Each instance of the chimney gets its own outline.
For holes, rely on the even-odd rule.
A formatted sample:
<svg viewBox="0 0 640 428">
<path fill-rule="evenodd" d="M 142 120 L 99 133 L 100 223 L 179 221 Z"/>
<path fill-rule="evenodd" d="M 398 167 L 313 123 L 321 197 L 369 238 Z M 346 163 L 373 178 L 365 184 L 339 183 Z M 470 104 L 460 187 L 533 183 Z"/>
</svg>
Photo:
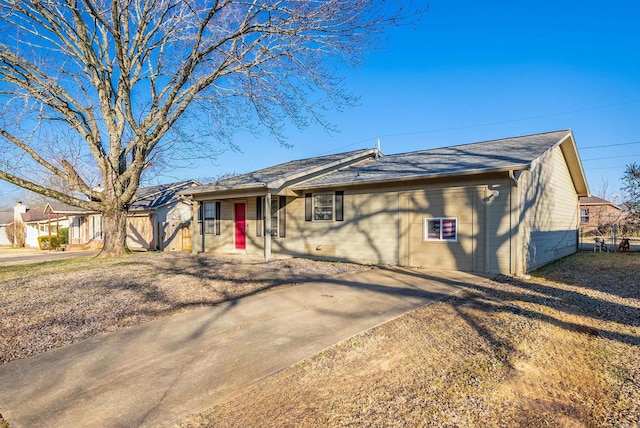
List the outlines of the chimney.
<svg viewBox="0 0 640 428">
<path fill-rule="evenodd" d="M 25 205 L 20 201 L 21 202 L 18 202 L 14 208 L 14 222 L 22 221 L 22 217 L 21 214 L 27 213 L 27 209 Z"/>
</svg>

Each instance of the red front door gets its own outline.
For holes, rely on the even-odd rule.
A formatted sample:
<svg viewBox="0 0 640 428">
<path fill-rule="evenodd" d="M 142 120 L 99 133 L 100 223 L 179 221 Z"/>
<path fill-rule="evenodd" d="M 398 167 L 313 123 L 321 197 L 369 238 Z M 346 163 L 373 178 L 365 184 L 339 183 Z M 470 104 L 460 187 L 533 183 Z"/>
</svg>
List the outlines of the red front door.
<svg viewBox="0 0 640 428">
<path fill-rule="evenodd" d="M 245 203 L 235 203 L 235 249 L 246 249 L 246 228 L 245 207 Z"/>
</svg>

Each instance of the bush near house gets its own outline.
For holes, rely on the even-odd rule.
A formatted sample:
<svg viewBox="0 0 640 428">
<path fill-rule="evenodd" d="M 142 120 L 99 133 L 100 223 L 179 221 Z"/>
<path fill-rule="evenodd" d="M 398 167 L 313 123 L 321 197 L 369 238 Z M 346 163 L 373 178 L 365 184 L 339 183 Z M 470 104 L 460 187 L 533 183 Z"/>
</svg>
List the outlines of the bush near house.
<svg viewBox="0 0 640 428">
<path fill-rule="evenodd" d="M 58 237 L 54 235 L 55 236 L 48 237 L 50 236 L 42 236 L 38 237 L 38 241 L 39 247 L 41 250 L 45 250 L 58 249 L 60 245 Z"/>
<path fill-rule="evenodd" d="M 66 245 L 70 242 L 68 241 L 69 229 L 67 228 L 61 228 L 58 233 L 60 246 L 61 245 Z"/>
<path fill-rule="evenodd" d="M 58 235 L 48 236 L 42 236 L 38 237 L 39 249 L 44 250 L 59 249 L 60 246 L 68 244 L 68 228 L 64 228 L 60 230 Z"/>
</svg>

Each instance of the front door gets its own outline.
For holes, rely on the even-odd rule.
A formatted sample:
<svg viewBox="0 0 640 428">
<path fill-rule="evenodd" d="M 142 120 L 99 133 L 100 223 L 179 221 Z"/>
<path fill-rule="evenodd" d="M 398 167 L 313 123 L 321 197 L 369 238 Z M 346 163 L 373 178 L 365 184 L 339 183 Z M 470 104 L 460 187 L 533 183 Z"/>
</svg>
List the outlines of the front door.
<svg viewBox="0 0 640 428">
<path fill-rule="evenodd" d="M 235 248 L 243 250 L 246 248 L 246 228 L 245 207 L 245 203 L 235 203 Z"/>
</svg>

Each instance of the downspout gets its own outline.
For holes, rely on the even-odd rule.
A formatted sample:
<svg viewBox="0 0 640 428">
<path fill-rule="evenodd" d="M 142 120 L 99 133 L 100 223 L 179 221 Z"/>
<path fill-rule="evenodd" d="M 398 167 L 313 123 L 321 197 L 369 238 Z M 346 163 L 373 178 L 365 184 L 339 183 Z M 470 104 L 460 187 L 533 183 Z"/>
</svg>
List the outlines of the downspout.
<svg viewBox="0 0 640 428">
<path fill-rule="evenodd" d="M 499 196 L 500 192 L 497 190 L 491 190 L 490 186 L 487 186 L 488 195 L 485 198 L 485 273 L 491 273 L 491 241 L 490 237 L 491 235 L 490 231 L 491 225 L 490 212 L 489 205 L 491 200 Z"/>
<path fill-rule="evenodd" d="M 484 199 L 485 203 L 485 259 L 485 273 L 490 273 L 490 235 L 489 206 L 490 194 L 487 194 L 488 188 L 485 192 L 486 196 L 487 195 Z"/>
</svg>

